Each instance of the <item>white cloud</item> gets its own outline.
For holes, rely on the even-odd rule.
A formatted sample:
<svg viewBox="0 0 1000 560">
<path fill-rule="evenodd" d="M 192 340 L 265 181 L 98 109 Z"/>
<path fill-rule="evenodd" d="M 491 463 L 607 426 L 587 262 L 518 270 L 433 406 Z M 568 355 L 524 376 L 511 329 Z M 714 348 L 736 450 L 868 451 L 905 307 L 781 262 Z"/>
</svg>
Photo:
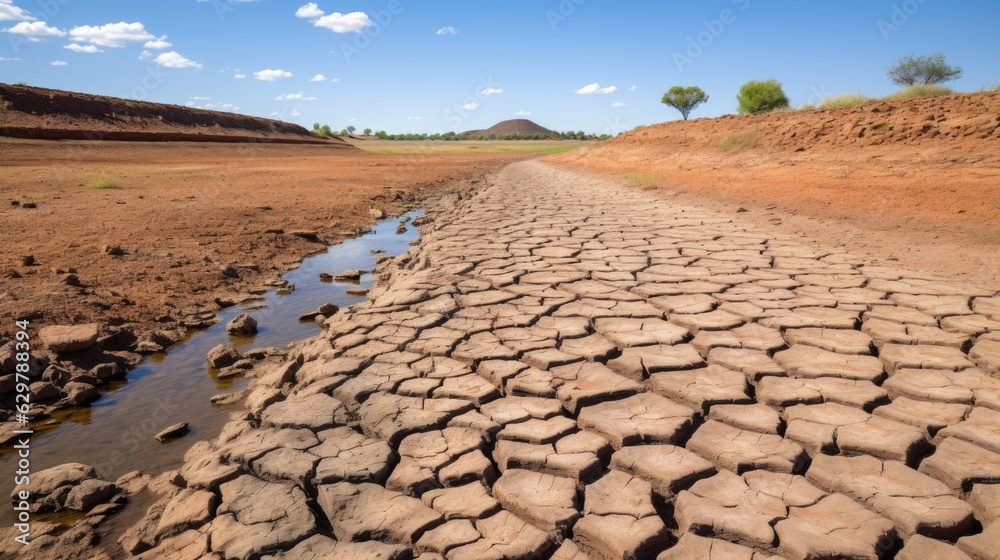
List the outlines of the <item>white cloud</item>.
<svg viewBox="0 0 1000 560">
<path fill-rule="evenodd" d="M 153 53 L 147 50 L 142 50 L 138 58 L 140 60 L 145 60 L 151 58 L 153 55 Z"/>
<path fill-rule="evenodd" d="M 50 65 L 55 66 L 64 66 L 68 65 L 68 63 L 64 61 L 57 60 L 53 60 L 55 61 L 50 62 Z"/>
<path fill-rule="evenodd" d="M 162 53 L 155 58 L 154 62 L 164 67 L 181 69 L 186 68 L 192 68 L 201 69 L 202 65 L 187 58 L 174 51 L 170 52 Z"/>
<path fill-rule="evenodd" d="M 610 94 L 616 92 L 618 88 L 614 85 L 602 88 L 599 83 L 591 83 L 579 89 L 574 93 L 583 95 L 602 94 Z"/>
<path fill-rule="evenodd" d="M 244 74 L 235 74 L 234 77 L 236 79 L 242 79 L 246 78 L 246 75 Z"/>
<path fill-rule="evenodd" d="M 637 90 L 639 86 L 633 85 L 628 88 L 629 91 L 633 91 L 633 92 Z"/>
<path fill-rule="evenodd" d="M 330 82 L 339 82 L 340 80 L 340 78 L 332 78 L 331 77 Z"/>
<path fill-rule="evenodd" d="M 622 102 L 615 102 L 610 106 L 615 108 L 627 106 L 625 105 L 628 105 Z"/>
<path fill-rule="evenodd" d="M 166 34 L 157 39 L 153 40 L 147 41 L 143 46 L 148 49 L 160 50 L 168 48 L 172 46 L 172 44 L 166 40 Z"/>
<path fill-rule="evenodd" d="M 408 116 L 406 120 L 416 120 L 418 121 L 423 119 L 423 117 L 421 116 Z"/>
<path fill-rule="evenodd" d="M 335 12 L 330 14 L 322 16 L 314 22 L 314 26 L 319 27 L 326 28 L 336 33 L 340 33 L 361 32 L 364 28 L 373 24 L 370 18 L 363 12 L 353 12 L 345 14 Z"/>
<path fill-rule="evenodd" d="M 38 18 L 33 17 L 28 11 L 13 5 L 11 0 L 0 0 L 0 21 L 34 21 Z"/>
<path fill-rule="evenodd" d="M 253 72 L 253 75 L 255 79 L 263 81 L 274 81 L 281 79 L 289 78 L 294 75 L 290 72 L 278 69 L 274 70 L 270 69 L 266 69 L 261 71 Z"/>
<path fill-rule="evenodd" d="M 458 33 L 455 27 L 451 26 L 447 26 L 439 29 L 436 32 L 437 35 L 453 35 Z"/>
<path fill-rule="evenodd" d="M 316 74 L 308 81 L 313 82 L 321 82 L 326 81 L 327 78 L 322 74 Z"/>
<path fill-rule="evenodd" d="M 186 108 L 187 107 L 195 107 L 196 105 L 193 101 L 189 101 L 185 103 Z"/>
<path fill-rule="evenodd" d="M 497 94 L 502 94 L 506 92 L 503 88 L 486 88 L 479 93 L 485 96 Z"/>
<path fill-rule="evenodd" d="M 478 108 L 479 104 L 476 102 L 470 102 L 462 106 L 462 109 L 469 110 L 474 110 Z"/>
<path fill-rule="evenodd" d="M 48 37 L 58 37 L 65 36 L 66 32 L 55 27 L 48 26 L 44 21 L 28 22 L 23 21 L 9 28 L 3 30 L 9 33 L 23 36 L 32 42 L 38 42 Z"/>
<path fill-rule="evenodd" d="M 531 115 L 531 112 L 529 111 L 518 111 L 516 114 L 516 116 L 526 116 Z"/>
<path fill-rule="evenodd" d="M 301 93 L 297 93 L 283 94 L 276 97 L 274 101 L 289 101 L 293 100 L 304 101 L 313 101 L 317 99 L 316 97 L 308 97 Z"/>
<path fill-rule="evenodd" d="M 64 48 L 78 53 L 85 53 L 90 54 L 104 52 L 95 45 L 86 45 L 86 46 L 75 43 L 71 43 L 71 44 L 64 46 Z"/>
<path fill-rule="evenodd" d="M 274 117 L 294 117 L 301 116 L 302 113 L 296 108 L 290 112 L 286 113 L 280 113 L 276 111 L 271 113 L 269 116 L 273 118 Z"/>
<path fill-rule="evenodd" d="M 20 58 L 16 58 L 0 57 L 0 62 L 9 61 L 18 61 L 22 60 Z"/>
<path fill-rule="evenodd" d="M 319 8 L 317 4 L 313 2 L 310 2 L 300 7 L 295 13 L 295 16 L 300 18 L 317 19 L 325 15 L 325 12 Z"/>
<path fill-rule="evenodd" d="M 201 96 L 193 96 L 189 99 L 196 100 L 207 100 L 211 99 L 209 97 Z"/>
<path fill-rule="evenodd" d="M 146 31 L 142 23 L 137 22 L 131 23 L 119 22 L 106 24 L 101 26 L 81 26 L 71 29 L 69 33 L 74 42 L 86 42 L 101 46 L 117 48 L 126 46 L 128 42 L 153 41 L 158 39 Z"/>
</svg>

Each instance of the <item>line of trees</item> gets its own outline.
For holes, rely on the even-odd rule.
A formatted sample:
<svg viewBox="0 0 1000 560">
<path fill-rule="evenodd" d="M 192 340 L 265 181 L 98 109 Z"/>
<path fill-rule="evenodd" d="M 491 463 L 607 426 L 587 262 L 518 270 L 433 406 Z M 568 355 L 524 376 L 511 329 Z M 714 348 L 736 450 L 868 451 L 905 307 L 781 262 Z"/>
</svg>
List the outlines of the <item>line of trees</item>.
<svg viewBox="0 0 1000 560">
<path fill-rule="evenodd" d="M 384 140 L 395 140 L 412 141 L 417 140 L 440 141 L 457 141 L 468 140 L 491 141 L 544 140 L 591 140 L 595 138 L 599 140 L 606 140 L 611 138 L 611 134 L 603 134 L 599 135 L 582 131 L 570 131 L 558 133 L 507 134 L 503 135 L 491 134 L 475 134 L 469 135 L 452 132 L 428 134 L 424 133 L 413 133 L 389 134 L 382 129 L 373 133 L 376 138 Z"/>
<path fill-rule="evenodd" d="M 947 61 L 945 52 L 932 55 L 920 56 L 913 54 L 901 58 L 887 70 L 887 75 L 894 84 L 903 88 L 911 88 L 915 86 L 933 86 L 960 78 L 964 72 L 962 68 L 950 65 Z M 751 80 L 741 86 L 737 95 L 737 110 L 739 114 L 759 114 L 789 108 L 789 100 L 782 87 L 781 83 L 774 79 L 766 80 Z M 660 102 L 679 111 L 685 121 L 694 109 L 708 100 L 708 95 L 697 86 L 673 86 L 664 95 Z"/>
</svg>

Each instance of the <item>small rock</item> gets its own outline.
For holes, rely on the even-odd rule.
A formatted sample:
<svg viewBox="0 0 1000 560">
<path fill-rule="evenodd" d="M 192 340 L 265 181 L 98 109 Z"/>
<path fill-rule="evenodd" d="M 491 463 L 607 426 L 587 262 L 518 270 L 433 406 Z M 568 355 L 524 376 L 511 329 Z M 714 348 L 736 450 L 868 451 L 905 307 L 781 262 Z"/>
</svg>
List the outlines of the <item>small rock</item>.
<svg viewBox="0 0 1000 560">
<path fill-rule="evenodd" d="M 44 402 L 49 402 L 57 400 L 61 395 L 60 390 L 52 382 L 38 381 L 29 385 L 29 389 L 31 396 L 31 401 Z"/>
<path fill-rule="evenodd" d="M 108 255 L 113 256 L 121 256 L 125 254 L 124 250 L 121 246 L 115 245 L 104 245 L 101 249 L 102 252 Z"/>
<path fill-rule="evenodd" d="M 338 312 L 340 308 L 336 305 L 331 303 L 327 303 L 320 306 L 317 310 L 319 314 L 325 317 L 328 317 Z"/>
<path fill-rule="evenodd" d="M 399 224 L 395 232 L 398 235 L 405 234 L 408 230 L 405 224 Z"/>
<path fill-rule="evenodd" d="M 118 491 L 117 487 L 112 483 L 94 478 L 85 480 L 74 486 L 67 495 L 64 503 L 64 507 L 71 510 L 85 512 L 89 511 L 101 504 L 107 503 Z"/>
<path fill-rule="evenodd" d="M 210 400 L 211 404 L 220 406 L 233 404 L 244 398 L 246 394 L 245 390 L 238 391 L 229 393 L 225 393 L 213 396 Z"/>
<path fill-rule="evenodd" d="M 239 272 L 232 266 L 228 265 L 220 268 L 220 272 L 224 277 L 237 279 L 240 278 Z"/>
<path fill-rule="evenodd" d="M 356 269 L 350 269 L 352 270 L 347 270 L 340 273 L 335 276 L 335 280 L 340 281 L 359 281 L 363 273 L 363 271 Z"/>
<path fill-rule="evenodd" d="M 43 343 L 51 350 L 56 353 L 77 351 L 88 348 L 97 342 L 99 325 L 92 323 L 91 324 L 56 326 L 42 328 L 39 335 Z"/>
<path fill-rule="evenodd" d="M 31 266 L 35 265 L 35 259 L 33 255 L 26 255 L 21 257 L 21 264 L 24 266 Z"/>
<path fill-rule="evenodd" d="M 37 204 L 33 202 L 27 202 L 23 204 L 22 203 L 21 207 L 27 209 L 32 209 L 37 208 Z"/>
<path fill-rule="evenodd" d="M 75 287 L 83 287 L 77 275 L 73 274 L 67 274 L 61 278 L 60 282 L 65 285 Z"/>
<path fill-rule="evenodd" d="M 736 210 L 737 213 L 744 213 L 749 212 L 749 210 L 743 207 L 741 207 Z"/>
<path fill-rule="evenodd" d="M 252 318 L 249 314 L 244 313 L 239 315 L 227 323 L 226 329 L 229 334 L 241 336 L 250 336 L 255 334 L 258 332 L 257 327 L 258 325 L 256 320 Z"/>
<path fill-rule="evenodd" d="M 365 296 L 369 293 L 367 289 L 359 288 L 352 288 L 345 291 L 346 295 L 359 296 Z"/>
<path fill-rule="evenodd" d="M 283 234 L 284 230 L 280 228 L 269 228 L 265 230 L 265 233 L 270 234 Z"/>
<path fill-rule="evenodd" d="M 149 340 L 145 340 L 137 343 L 134 349 L 136 353 L 144 355 L 159 353 L 164 351 L 164 347 L 161 345 Z"/>
<path fill-rule="evenodd" d="M 88 373 L 99 380 L 115 379 L 123 376 L 124 370 L 116 363 L 104 363 L 93 367 Z"/>
<path fill-rule="evenodd" d="M 296 230 L 287 232 L 290 235 L 298 237 L 304 239 L 308 241 L 319 242 L 318 232 L 310 230 Z"/>
<path fill-rule="evenodd" d="M 66 384 L 63 388 L 68 403 L 75 406 L 81 406 L 87 404 L 99 398 L 100 394 L 94 386 L 90 384 L 74 380 Z"/>
<path fill-rule="evenodd" d="M 376 219 L 382 219 L 385 217 L 385 213 L 382 209 L 370 208 L 369 211 L 370 216 Z"/>
<path fill-rule="evenodd" d="M 70 371 L 56 365 L 49 365 L 42 373 L 41 380 L 55 384 L 53 385 L 61 386 L 70 381 L 72 375 Z"/>
<path fill-rule="evenodd" d="M 231 345 L 219 344 L 210 350 L 207 355 L 207 360 L 210 366 L 214 368 L 220 368 L 230 366 L 239 360 L 242 357 L 237 349 Z"/>
<path fill-rule="evenodd" d="M 162 442 L 168 439 L 180 437 L 189 432 L 189 424 L 186 422 L 182 422 L 168 427 L 155 435 L 154 439 Z"/>
<path fill-rule="evenodd" d="M 328 273 L 324 272 L 323 272 L 319 274 L 319 277 L 321 281 L 329 281 L 333 280 L 334 276 Z"/>
</svg>

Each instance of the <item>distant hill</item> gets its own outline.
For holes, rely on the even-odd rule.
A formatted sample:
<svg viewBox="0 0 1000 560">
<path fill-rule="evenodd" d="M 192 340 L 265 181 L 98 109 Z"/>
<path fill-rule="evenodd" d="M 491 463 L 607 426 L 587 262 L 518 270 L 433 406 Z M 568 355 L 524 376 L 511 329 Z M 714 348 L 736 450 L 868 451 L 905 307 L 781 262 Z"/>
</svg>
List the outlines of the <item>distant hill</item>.
<svg viewBox="0 0 1000 560">
<path fill-rule="evenodd" d="M 215 111 L 165 104 L 18 85 L 0 84 L 0 97 L 7 106 L 0 120 L 0 136 L 42 139 L 64 139 L 142 141 L 268 142 L 279 143 L 317 143 L 350 147 L 338 139 L 320 139 L 303 127 L 292 123 L 228 112 Z"/>
<path fill-rule="evenodd" d="M 461 136 L 465 138 L 474 138 L 480 136 L 506 136 L 511 135 L 528 136 L 537 134 L 544 135 L 558 135 L 557 132 L 547 129 L 527 119 L 513 119 L 500 122 L 487 129 L 479 130 L 472 130 L 462 133 Z"/>
</svg>

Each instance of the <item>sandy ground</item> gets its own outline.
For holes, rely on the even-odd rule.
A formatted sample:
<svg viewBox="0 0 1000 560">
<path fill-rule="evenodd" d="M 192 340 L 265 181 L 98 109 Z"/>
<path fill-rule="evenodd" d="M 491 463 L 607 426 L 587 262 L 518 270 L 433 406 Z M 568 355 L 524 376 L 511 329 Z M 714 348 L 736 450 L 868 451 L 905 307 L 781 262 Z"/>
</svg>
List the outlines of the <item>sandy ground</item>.
<svg viewBox="0 0 1000 560">
<path fill-rule="evenodd" d="M 434 154 L 424 150 L 407 154 L 373 154 L 343 146 L 309 146 L 260 144 L 64 142 L 7 139 L 0 142 L 0 245 L 0 334 L 10 334 L 14 317 L 33 319 L 37 326 L 65 323 L 135 324 L 138 330 L 176 326 L 176 321 L 195 308 L 218 309 L 213 300 L 247 293 L 278 277 L 305 256 L 368 227 L 375 221 L 371 208 L 392 214 L 414 204 L 420 197 L 469 184 L 486 171 L 529 154 L 486 152 L 467 154 Z M 288 233 L 297 230 L 315 231 L 322 242 L 310 241 Z M 119 188 L 97 190 L 88 186 L 101 179 L 113 181 Z M 82 287 L 65 285 L 65 275 L 74 270 Z M 106 254 L 104 246 L 119 246 L 125 254 L 117 256 Z M 226 265 L 234 267 L 240 278 L 229 278 L 221 272 Z M 26 256 L 32 256 L 34 265 L 23 264 Z"/>
<path fill-rule="evenodd" d="M 682 202 L 712 206 L 729 211 L 745 210 L 740 218 L 788 232 L 804 233 L 845 247 L 873 262 L 929 272 L 990 287 L 1000 286 L 1000 148 L 996 125 L 1000 116 L 1000 94 L 977 94 L 899 104 L 886 103 L 849 109 L 673 122 L 647 127 L 598 145 L 549 158 L 553 161 L 617 176 L 640 189 L 657 190 Z M 895 138 L 871 140 L 871 126 L 897 130 Z M 751 148 L 722 147 L 742 135 L 749 135 Z M 923 134 L 927 121 L 938 127 Z"/>
</svg>

